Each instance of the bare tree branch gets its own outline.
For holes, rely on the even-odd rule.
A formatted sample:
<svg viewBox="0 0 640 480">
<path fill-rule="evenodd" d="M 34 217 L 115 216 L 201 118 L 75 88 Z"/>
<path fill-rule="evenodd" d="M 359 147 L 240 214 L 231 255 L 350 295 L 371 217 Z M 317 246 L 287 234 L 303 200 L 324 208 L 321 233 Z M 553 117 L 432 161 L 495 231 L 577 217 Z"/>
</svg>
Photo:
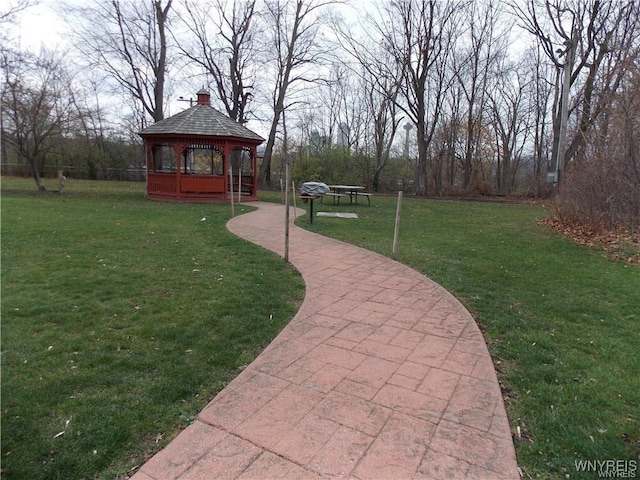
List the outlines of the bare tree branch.
<svg viewBox="0 0 640 480">
<path fill-rule="evenodd" d="M 69 4 L 64 9 L 69 17 L 75 36 L 75 44 L 87 65 L 103 71 L 107 76 L 115 81 L 127 95 L 134 99 L 139 108 L 155 121 L 164 119 L 164 109 L 166 74 L 170 62 L 168 58 L 169 46 L 167 39 L 167 27 L 173 0 L 168 0 L 164 6 L 162 0 L 154 0 L 150 2 L 131 3 L 118 0 L 110 0 L 103 2 L 96 0 L 90 5 L 81 7 Z"/>
<path fill-rule="evenodd" d="M 232 4 L 222 0 L 216 0 L 203 3 L 185 1 L 186 14 L 182 20 L 190 38 L 178 42 L 182 55 L 202 70 L 213 82 L 218 97 L 230 118 L 241 123 L 245 123 L 250 113 L 248 109 L 252 99 L 254 87 L 252 82 L 259 64 L 256 51 L 257 35 L 255 18 L 256 14 L 256 0 L 233 0 Z"/>
<path fill-rule="evenodd" d="M 286 100 L 292 86 L 297 83 L 318 80 L 317 72 L 312 72 L 312 68 L 322 57 L 322 48 L 317 41 L 317 34 L 322 23 L 316 14 L 326 6 L 341 2 L 334 0 L 267 0 L 265 8 L 266 30 L 272 33 L 268 41 L 270 50 L 273 54 L 272 61 L 275 67 L 275 80 L 271 95 L 272 99 L 273 116 L 264 156 L 260 171 L 260 184 L 270 184 L 271 168 L 271 158 L 281 116 L 286 107 Z"/>
</svg>

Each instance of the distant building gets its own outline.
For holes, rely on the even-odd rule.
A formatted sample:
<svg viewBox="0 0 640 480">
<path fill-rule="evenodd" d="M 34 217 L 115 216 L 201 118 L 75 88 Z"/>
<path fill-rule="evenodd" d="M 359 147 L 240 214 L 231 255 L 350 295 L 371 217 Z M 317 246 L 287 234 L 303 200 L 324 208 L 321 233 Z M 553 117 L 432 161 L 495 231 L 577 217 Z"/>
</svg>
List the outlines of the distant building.
<svg viewBox="0 0 640 480">
<path fill-rule="evenodd" d="M 349 128 L 348 124 L 341 122 L 339 125 L 338 136 L 337 141 L 337 145 L 341 147 L 348 147 L 349 143 Z"/>
<path fill-rule="evenodd" d="M 321 136 L 316 128 L 310 132 L 310 141 L 311 153 L 316 154 L 324 151 L 328 145 L 328 141 L 327 136 Z"/>
</svg>

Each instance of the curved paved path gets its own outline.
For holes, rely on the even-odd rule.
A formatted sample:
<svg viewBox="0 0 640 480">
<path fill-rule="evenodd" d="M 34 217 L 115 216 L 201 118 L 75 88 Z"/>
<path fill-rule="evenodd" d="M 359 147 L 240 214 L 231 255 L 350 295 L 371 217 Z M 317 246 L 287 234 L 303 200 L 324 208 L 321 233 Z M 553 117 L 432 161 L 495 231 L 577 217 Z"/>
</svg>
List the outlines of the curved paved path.
<svg viewBox="0 0 640 480">
<path fill-rule="evenodd" d="M 302 274 L 307 287 L 304 302 L 295 317 L 266 350 L 203 409 L 197 420 L 139 470 L 134 480 L 195 479 L 325 479 L 329 478 L 386 479 L 519 479 L 512 439 L 495 371 L 481 333 L 468 311 L 447 291 L 416 271 L 377 254 L 291 226 L 289 259 Z M 283 256 L 284 247 L 284 206 L 257 202 L 259 210 L 233 218 L 227 226 L 234 233 Z"/>
</svg>

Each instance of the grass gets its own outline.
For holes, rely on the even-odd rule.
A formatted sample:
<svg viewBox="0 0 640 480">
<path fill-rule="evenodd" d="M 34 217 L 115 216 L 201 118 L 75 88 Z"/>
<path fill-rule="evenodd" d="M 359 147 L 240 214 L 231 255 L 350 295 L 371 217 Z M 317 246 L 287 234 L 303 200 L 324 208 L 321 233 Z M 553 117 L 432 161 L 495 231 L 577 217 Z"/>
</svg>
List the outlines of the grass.
<svg viewBox="0 0 640 480">
<path fill-rule="evenodd" d="M 640 463 L 640 266 L 613 262 L 600 251 L 578 245 L 540 226 L 536 220 L 549 215 L 541 206 L 529 205 L 443 201 L 405 198 L 402 205 L 398 259 L 430 277 L 455 294 L 473 314 L 484 333 L 502 384 L 519 462 L 526 478 L 594 478 L 594 472 L 577 472 L 575 462 L 582 460 L 626 460 Z M 313 231 L 391 256 L 396 198 L 374 196 L 370 206 L 324 205 L 317 209 L 325 211 L 351 211 L 359 214 L 358 220 L 318 217 L 311 226 L 306 215 L 297 220 L 300 225 Z"/>
<path fill-rule="evenodd" d="M 188 205 L 145 201 L 140 184 L 69 181 L 64 196 L 35 193 L 32 180 L 2 179 L 2 462 L 5 479 L 84 478 L 121 478 L 175 435 L 292 317 L 304 289 L 298 275 L 272 255 L 233 237 L 223 227 L 229 216 L 228 205 Z M 577 245 L 540 226 L 536 220 L 548 213 L 538 206 L 404 199 L 400 227 L 399 260 L 421 271 L 453 292 L 470 310 L 485 333 L 507 400 L 508 413 L 515 438 L 518 460 L 526 478 L 593 478 L 595 474 L 576 471 L 576 460 L 637 460 L 640 452 L 640 366 L 639 343 L 640 267 L 611 261 L 599 251 Z M 317 218 L 312 227 L 306 215 L 298 220 L 300 226 L 391 256 L 396 199 L 375 195 L 370 206 L 322 205 L 321 210 L 357 211 L 360 219 Z M 262 192 L 263 200 L 280 201 L 279 193 Z"/>
<path fill-rule="evenodd" d="M 189 424 L 208 401 L 266 346 L 295 313 L 305 290 L 299 275 L 276 256 L 231 235 L 224 226 L 230 215 L 230 206 L 163 203 L 144 200 L 144 184 L 68 181 L 64 196 L 37 192 L 31 179 L 2 179 L 2 479 L 39 479 L 122 478 Z"/>
</svg>

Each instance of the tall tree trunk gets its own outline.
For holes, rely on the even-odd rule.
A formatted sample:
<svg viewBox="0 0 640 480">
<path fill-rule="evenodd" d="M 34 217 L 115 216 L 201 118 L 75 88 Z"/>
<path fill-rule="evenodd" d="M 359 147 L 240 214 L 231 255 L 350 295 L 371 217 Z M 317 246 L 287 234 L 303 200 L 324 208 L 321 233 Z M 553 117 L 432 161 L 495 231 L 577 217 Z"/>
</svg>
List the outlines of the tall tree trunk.
<svg viewBox="0 0 640 480">
<path fill-rule="evenodd" d="M 157 64 L 155 70 L 156 81 L 153 90 L 154 93 L 153 118 L 155 122 L 164 119 L 164 97 L 167 51 L 166 26 L 168 13 L 171 7 L 172 0 L 169 0 L 165 8 L 163 9 L 161 0 L 155 0 L 154 4 L 156 17 L 156 23 L 160 40 L 160 49 Z"/>
<path fill-rule="evenodd" d="M 38 168 L 31 164 L 32 175 L 39 191 L 45 191 L 46 189 L 45 185 L 44 184 Z"/>
<path fill-rule="evenodd" d="M 415 194 L 421 196 L 426 196 L 428 192 L 428 176 L 429 172 L 428 165 L 428 144 L 425 132 L 425 121 L 418 121 L 417 126 L 417 133 L 418 161 L 416 177 Z"/>
</svg>

